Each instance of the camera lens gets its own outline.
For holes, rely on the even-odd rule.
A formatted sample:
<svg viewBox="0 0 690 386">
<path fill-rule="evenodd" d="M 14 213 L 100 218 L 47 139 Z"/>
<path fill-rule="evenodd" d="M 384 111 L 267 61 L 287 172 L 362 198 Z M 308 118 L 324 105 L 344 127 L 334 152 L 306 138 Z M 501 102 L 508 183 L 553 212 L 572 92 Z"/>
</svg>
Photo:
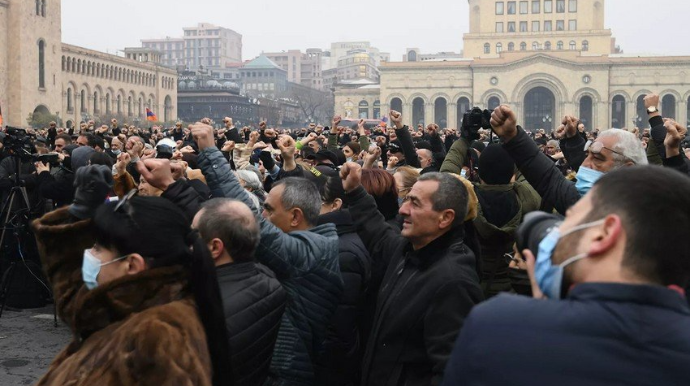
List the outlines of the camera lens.
<svg viewBox="0 0 690 386">
<path fill-rule="evenodd" d="M 532 212 L 525 215 L 523 222 L 516 232 L 516 244 L 519 252 L 528 248 L 536 258 L 538 251 L 540 242 L 554 227 L 558 227 L 563 222 L 563 217 L 559 215 L 551 214 L 544 212 Z"/>
</svg>

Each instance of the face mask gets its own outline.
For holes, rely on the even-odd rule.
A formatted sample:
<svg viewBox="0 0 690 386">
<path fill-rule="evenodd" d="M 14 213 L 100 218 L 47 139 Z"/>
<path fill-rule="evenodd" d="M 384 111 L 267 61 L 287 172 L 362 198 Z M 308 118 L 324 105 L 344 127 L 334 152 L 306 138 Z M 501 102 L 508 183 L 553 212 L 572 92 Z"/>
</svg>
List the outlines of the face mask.
<svg viewBox="0 0 690 386">
<path fill-rule="evenodd" d="M 353 158 L 351 157 L 347 157 L 346 160 L 348 162 L 352 162 L 353 160 Z"/>
<path fill-rule="evenodd" d="M 121 154 L 121 150 L 112 150 L 112 153 L 115 155 L 119 155 Z"/>
<path fill-rule="evenodd" d="M 586 195 L 593 186 L 604 174 L 604 173 L 582 166 L 581 166 L 578 171 L 577 175 L 576 188 L 581 195 L 582 196 Z"/>
<path fill-rule="evenodd" d="M 515 268 L 508 267 L 508 276 L 510 280 L 511 286 L 516 293 L 525 296 L 532 296 L 531 283 L 527 271 Z"/>
<path fill-rule="evenodd" d="M 604 219 L 597 221 L 576 226 L 565 233 L 561 235 L 558 226 L 554 227 L 540 243 L 535 268 L 535 278 L 539 287 L 546 296 L 551 299 L 560 299 L 563 276 L 565 267 L 577 261 L 587 257 L 587 253 L 579 254 L 567 259 L 559 265 L 552 265 L 552 255 L 560 239 L 575 232 L 599 225 L 604 223 Z"/>
<path fill-rule="evenodd" d="M 82 274 L 83 280 L 87 288 L 91 290 L 98 286 L 97 278 L 100 271 L 101 267 L 121 260 L 127 257 L 127 255 L 117 258 L 107 263 L 103 263 L 92 254 L 90 249 L 86 249 L 84 252 L 82 270 Z"/>
</svg>

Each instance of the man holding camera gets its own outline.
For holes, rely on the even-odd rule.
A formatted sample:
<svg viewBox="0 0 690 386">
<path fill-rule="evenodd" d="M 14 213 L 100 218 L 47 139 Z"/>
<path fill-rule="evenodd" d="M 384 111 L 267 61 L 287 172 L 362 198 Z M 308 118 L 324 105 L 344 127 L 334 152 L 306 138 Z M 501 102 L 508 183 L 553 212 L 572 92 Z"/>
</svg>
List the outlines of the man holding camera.
<svg viewBox="0 0 690 386">
<path fill-rule="evenodd" d="M 690 312 L 684 290 L 690 278 L 690 240 L 687 236 L 690 220 L 690 179 L 674 171 L 659 167 L 639 166 L 618 169 L 601 177 L 590 191 L 569 210 L 564 220 L 545 213 L 528 217 L 517 232 L 518 248 L 526 258 L 535 298 L 503 295 L 474 308 L 467 319 L 447 367 L 443 385 L 589 385 L 687 385 L 690 381 L 688 362 L 690 355 Z M 649 208 L 654 208 L 658 215 L 650 215 Z"/>
</svg>

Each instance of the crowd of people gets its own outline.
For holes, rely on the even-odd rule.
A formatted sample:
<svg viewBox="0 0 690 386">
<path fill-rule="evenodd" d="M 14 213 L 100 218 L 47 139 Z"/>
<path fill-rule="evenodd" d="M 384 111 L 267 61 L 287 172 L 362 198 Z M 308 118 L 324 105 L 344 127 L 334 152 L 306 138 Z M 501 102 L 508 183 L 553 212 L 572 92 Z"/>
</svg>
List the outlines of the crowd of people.
<svg viewBox="0 0 690 386">
<path fill-rule="evenodd" d="M 390 111 L 390 125 L 343 127 L 339 116 L 327 124 L 295 129 L 235 127 L 230 116 L 216 129 L 208 118 L 186 126 L 144 128 L 87 122 L 74 129 L 51 127 L 34 131 L 31 141 L 38 154 L 57 154 L 55 162 L 15 162 L 16 149 L 1 149 L 0 182 L 4 198 L 17 180 L 26 186 L 32 201 L 47 212 L 32 223 L 44 272 L 52 287 L 59 317 L 71 328 L 74 339 L 54 360 L 39 385 L 132 385 L 136 384 L 353 386 L 408 385 L 678 385 L 690 383 L 690 309 L 684 293 L 690 281 L 690 155 L 684 126 L 659 114 L 656 94 L 645 98 L 650 128 L 591 130 L 573 116 L 565 116 L 556 131 L 523 130 L 510 106 L 498 106 L 482 124 L 465 123 L 457 130 L 436 125 L 408 127 L 399 111 Z"/>
</svg>

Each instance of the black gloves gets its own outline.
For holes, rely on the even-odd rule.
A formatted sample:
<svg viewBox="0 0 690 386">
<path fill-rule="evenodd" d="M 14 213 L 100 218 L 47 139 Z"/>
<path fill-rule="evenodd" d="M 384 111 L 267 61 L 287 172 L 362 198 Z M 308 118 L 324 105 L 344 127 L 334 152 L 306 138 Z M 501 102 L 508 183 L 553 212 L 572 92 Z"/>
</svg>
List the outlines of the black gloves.
<svg viewBox="0 0 690 386">
<path fill-rule="evenodd" d="M 74 183 L 76 189 L 73 203 L 68 210 L 70 214 L 80 219 L 87 219 L 92 217 L 95 211 L 105 200 L 113 185 L 113 179 L 111 169 L 104 165 L 92 165 L 81 167 L 76 173 Z"/>
</svg>

